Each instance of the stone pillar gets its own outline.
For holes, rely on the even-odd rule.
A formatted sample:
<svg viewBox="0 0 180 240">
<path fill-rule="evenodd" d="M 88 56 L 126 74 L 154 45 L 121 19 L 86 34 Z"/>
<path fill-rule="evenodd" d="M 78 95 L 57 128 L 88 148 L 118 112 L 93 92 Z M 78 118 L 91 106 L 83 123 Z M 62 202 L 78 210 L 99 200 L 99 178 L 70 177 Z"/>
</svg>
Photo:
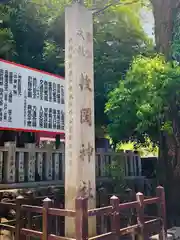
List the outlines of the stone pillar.
<svg viewBox="0 0 180 240">
<path fill-rule="evenodd" d="M 48 152 L 46 153 L 45 168 L 46 180 L 52 180 L 53 174 L 53 164 L 52 153 L 52 149 L 48 149 Z"/>
<path fill-rule="evenodd" d="M 130 170 L 131 177 L 132 176 L 134 176 L 134 163 L 133 152 L 131 151 L 130 150 L 128 154 L 129 158 Z"/>
<path fill-rule="evenodd" d="M 59 174 L 60 168 L 60 155 L 59 157 L 60 154 L 59 153 L 55 153 L 54 156 L 54 180 L 59 180 L 59 178 L 60 172 Z"/>
<path fill-rule="evenodd" d="M 142 157 L 138 156 L 138 164 L 139 172 L 139 176 L 142 176 L 142 167 L 141 158 Z"/>
<path fill-rule="evenodd" d="M 134 176 L 137 176 L 137 155 L 135 155 L 133 156 L 134 166 Z"/>
<path fill-rule="evenodd" d="M 44 162 L 43 164 L 45 164 L 45 176 L 46 180 L 50 180 L 49 181 L 53 179 L 53 155 L 52 157 L 53 147 L 51 143 L 50 145 L 47 141 L 44 145 L 44 147 L 46 150 Z"/>
<path fill-rule="evenodd" d="M 101 172 L 100 177 L 106 176 L 105 175 L 105 149 L 103 148 L 97 148 L 97 151 L 95 151 L 101 155 L 99 155 L 100 159 L 100 174 Z"/>
<path fill-rule="evenodd" d="M 27 165 L 26 165 L 28 169 L 28 182 L 34 182 L 35 180 L 35 161 L 36 157 L 35 148 L 35 144 L 30 143 L 26 143 L 28 144 L 25 144 L 25 149 L 26 147 L 29 151 L 28 152 Z"/>
<path fill-rule="evenodd" d="M 37 155 L 37 171 L 39 176 L 39 180 L 42 181 L 43 179 L 43 153 L 41 152 L 40 151 Z"/>
<path fill-rule="evenodd" d="M 127 155 L 125 151 L 123 151 L 122 155 L 124 159 L 124 163 L 125 173 L 126 178 L 128 175 L 128 166 L 127 159 Z"/>
<path fill-rule="evenodd" d="M 66 98 L 66 121 L 65 134 L 66 138 L 65 151 L 65 208 L 70 209 L 75 209 L 75 198 L 79 196 L 84 196 L 88 197 L 88 208 L 96 208 L 96 192 L 95 169 L 95 144 L 94 121 L 94 90 L 93 67 L 93 33 L 92 12 L 88 10 L 77 2 L 66 8 L 65 15 L 65 60 Z M 65 237 L 75 237 L 74 219 L 66 217 L 65 222 Z M 89 236 L 92 236 L 96 234 L 96 219 L 92 216 L 89 220 Z"/>
<path fill-rule="evenodd" d="M 24 152 L 19 152 L 18 155 L 18 181 L 20 182 L 24 182 L 25 178 L 25 174 L 24 169 L 25 171 L 24 156 Z"/>
</svg>

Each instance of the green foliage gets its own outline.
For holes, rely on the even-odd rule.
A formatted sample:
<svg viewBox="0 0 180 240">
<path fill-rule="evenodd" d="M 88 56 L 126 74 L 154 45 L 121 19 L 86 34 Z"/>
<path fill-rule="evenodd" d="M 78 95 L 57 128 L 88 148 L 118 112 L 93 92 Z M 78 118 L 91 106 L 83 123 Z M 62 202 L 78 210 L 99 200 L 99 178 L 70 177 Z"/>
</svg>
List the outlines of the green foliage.
<svg viewBox="0 0 180 240">
<path fill-rule="evenodd" d="M 147 136 L 154 142 L 158 143 L 160 131 L 166 132 L 166 134 L 175 134 L 176 131 L 174 121 L 179 125 L 180 109 L 180 67 L 174 63 L 166 62 L 162 56 L 158 56 L 151 58 L 139 56 L 140 57 L 135 58 L 129 70 L 126 75 L 125 80 L 120 82 L 118 87 L 110 93 L 108 102 L 106 105 L 106 111 L 111 122 L 109 125 L 109 130 L 111 137 L 115 140 L 122 140 L 126 141 L 132 139 L 143 141 Z"/>
<path fill-rule="evenodd" d="M 159 152 L 158 146 L 152 143 L 149 138 L 145 138 L 145 140 L 143 144 L 141 143 L 134 142 L 130 141 L 126 142 L 121 142 L 118 144 L 117 145 L 117 150 L 127 150 L 138 151 L 138 152 L 141 157 L 150 156 L 156 156 L 157 158 L 158 154 L 158 150 Z"/>
<path fill-rule="evenodd" d="M 104 108 L 108 93 L 113 89 L 117 87 L 119 79 L 123 77 L 127 70 L 134 56 L 140 53 L 144 53 L 153 46 L 147 37 L 144 32 L 140 22 L 139 15 L 139 5 L 133 4 L 135 5 L 122 5 L 110 8 L 94 20 L 94 34 L 95 68 L 95 83 L 96 123 L 98 126 L 102 125 L 106 125 L 108 122 L 106 115 L 104 113 Z"/>
<path fill-rule="evenodd" d="M 180 17 L 179 8 L 173 10 L 174 21 L 172 22 L 174 22 L 173 27 L 173 34 L 171 46 L 171 50 L 173 58 L 179 62 L 180 60 Z"/>
<path fill-rule="evenodd" d="M 55 13 L 55 9 L 47 9 L 47 3 L 42 5 L 38 1 L 32 1 L 21 0 L 17 1 L 13 1 L 6 5 L 0 6 L 1 18 L 1 23 L 0 40 L 2 44 L 0 44 L 0 57 L 9 60 L 17 62 L 32 67 L 59 74 L 64 75 L 64 30 L 62 32 L 60 27 L 61 36 L 63 36 L 58 38 L 58 41 L 55 33 L 59 31 L 54 31 L 55 24 L 58 18 L 59 20 L 63 14 L 62 8 L 57 11 L 57 3 L 53 2 L 54 6 L 56 6 L 56 15 Z M 6 46 L 6 51 L 3 50 Z M 59 25 L 61 27 L 61 21 Z"/>
</svg>

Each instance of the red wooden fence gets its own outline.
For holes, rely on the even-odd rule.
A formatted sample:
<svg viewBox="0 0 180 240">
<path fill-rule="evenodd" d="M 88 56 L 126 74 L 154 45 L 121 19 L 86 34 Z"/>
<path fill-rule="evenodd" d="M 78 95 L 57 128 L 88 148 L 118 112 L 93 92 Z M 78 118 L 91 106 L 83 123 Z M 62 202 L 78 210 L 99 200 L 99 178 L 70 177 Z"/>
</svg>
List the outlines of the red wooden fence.
<svg viewBox="0 0 180 240">
<path fill-rule="evenodd" d="M 48 198 L 44 199 L 43 206 L 39 206 L 23 205 L 24 199 L 20 196 L 16 199 L 16 203 L 0 203 L 0 208 L 7 207 L 16 209 L 16 221 L 15 226 L 9 226 L 11 225 L 1 223 L 0 225 L 1 229 L 5 229 L 10 231 L 15 234 L 15 240 L 22 240 L 26 239 L 31 236 L 34 237 L 38 237 L 44 240 L 70 240 L 70 238 L 59 236 L 52 234 L 52 216 L 64 216 L 73 217 L 75 220 L 75 235 L 74 239 L 81 240 L 88 240 L 88 218 L 94 216 L 99 216 L 106 215 L 110 216 L 111 220 L 111 231 L 106 233 L 89 238 L 89 240 L 102 239 L 110 239 L 117 240 L 120 236 L 134 233 L 138 235 L 141 239 L 147 239 L 151 236 L 155 234 L 159 234 L 159 240 L 166 240 L 166 222 L 165 199 L 164 188 L 159 186 L 157 189 L 157 193 L 156 197 L 145 199 L 143 193 L 136 193 L 136 201 L 133 202 L 121 203 L 119 198 L 113 195 L 110 200 L 110 206 L 88 210 L 88 199 L 80 197 L 75 200 L 75 210 L 69 210 L 54 208 L 52 200 Z M 24 227 L 24 212 L 37 213 L 42 215 L 42 231 L 33 230 Z M 121 228 L 120 217 L 121 211 L 124 209 L 129 209 L 131 208 L 135 208 L 137 213 L 137 224 L 123 228 Z M 144 210 L 145 206 L 150 204 L 157 204 L 158 208 L 158 216 L 151 220 L 145 222 L 144 214 Z"/>
</svg>

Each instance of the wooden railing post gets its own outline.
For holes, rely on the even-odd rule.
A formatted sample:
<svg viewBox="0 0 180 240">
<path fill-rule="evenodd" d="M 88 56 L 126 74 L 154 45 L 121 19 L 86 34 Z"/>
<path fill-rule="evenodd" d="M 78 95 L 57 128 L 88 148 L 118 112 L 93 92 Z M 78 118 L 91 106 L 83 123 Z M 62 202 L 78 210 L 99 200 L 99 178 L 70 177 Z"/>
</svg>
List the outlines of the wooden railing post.
<svg viewBox="0 0 180 240">
<path fill-rule="evenodd" d="M 75 239 L 78 240 L 87 240 L 88 238 L 88 198 L 84 198 L 80 197 L 78 198 L 76 198 L 75 203 L 76 216 L 75 219 Z"/>
<path fill-rule="evenodd" d="M 33 214 L 29 211 L 28 210 L 26 214 L 27 222 L 27 228 L 30 229 L 32 228 L 32 220 Z M 30 192 L 30 195 L 28 200 L 28 204 L 31 204 L 32 203 L 34 199 L 33 198 L 33 192 Z M 32 240 L 32 237 L 31 236 L 27 236 L 26 239 L 27 240 Z"/>
<path fill-rule="evenodd" d="M 50 216 L 48 216 L 48 207 L 49 209 L 52 205 L 52 200 L 48 198 L 45 198 L 43 201 L 43 208 L 42 221 L 43 235 L 42 239 L 44 240 L 48 240 L 48 235 L 50 234 L 51 230 L 51 225 Z"/>
<path fill-rule="evenodd" d="M 162 186 L 158 186 L 156 189 L 156 194 L 158 198 L 159 196 L 158 211 L 158 215 L 161 219 L 162 223 L 161 231 L 159 235 L 159 239 L 161 240 L 165 240 L 167 235 L 166 218 L 166 211 L 165 196 L 165 192 L 163 187 Z"/>
<path fill-rule="evenodd" d="M 139 193 L 136 194 L 136 198 L 138 202 L 137 215 L 137 222 L 139 226 L 139 230 L 140 230 L 138 234 L 138 238 L 139 240 L 143 240 L 145 239 L 144 228 L 144 196 L 143 194 L 139 192 Z"/>
<path fill-rule="evenodd" d="M 21 237 L 21 233 L 22 221 L 23 221 L 21 212 L 21 208 L 22 202 L 24 198 L 23 196 L 18 196 L 16 199 L 16 218 L 15 233 L 15 240 L 19 240 L 23 239 Z"/>
<path fill-rule="evenodd" d="M 119 239 L 120 229 L 120 223 L 119 208 L 119 198 L 115 196 L 113 196 L 110 198 L 110 202 L 111 204 L 113 209 L 112 211 L 111 226 L 111 231 L 113 234 L 113 238 L 114 240 L 118 240 Z"/>
</svg>

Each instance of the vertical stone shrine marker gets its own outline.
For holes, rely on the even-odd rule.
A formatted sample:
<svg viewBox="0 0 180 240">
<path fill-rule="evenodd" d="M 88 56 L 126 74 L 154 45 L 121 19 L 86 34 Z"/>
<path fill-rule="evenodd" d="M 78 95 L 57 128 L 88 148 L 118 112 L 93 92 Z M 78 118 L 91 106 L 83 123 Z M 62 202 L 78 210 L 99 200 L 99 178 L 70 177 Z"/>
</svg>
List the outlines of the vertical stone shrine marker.
<svg viewBox="0 0 180 240">
<path fill-rule="evenodd" d="M 65 102 L 65 120 L 66 124 L 65 131 L 65 198 L 65 209 L 75 209 L 75 198 L 79 196 L 88 197 L 88 208 L 96 208 L 96 190 L 95 167 L 95 149 L 94 116 L 94 84 L 93 61 L 93 28 L 92 13 L 82 5 L 77 2 L 66 8 L 65 13 L 65 82 L 66 87 Z M 74 219 L 66 217 L 65 222 L 65 237 L 75 237 Z M 96 220 L 94 216 L 89 219 L 89 236 L 92 236 L 96 234 Z"/>
</svg>

